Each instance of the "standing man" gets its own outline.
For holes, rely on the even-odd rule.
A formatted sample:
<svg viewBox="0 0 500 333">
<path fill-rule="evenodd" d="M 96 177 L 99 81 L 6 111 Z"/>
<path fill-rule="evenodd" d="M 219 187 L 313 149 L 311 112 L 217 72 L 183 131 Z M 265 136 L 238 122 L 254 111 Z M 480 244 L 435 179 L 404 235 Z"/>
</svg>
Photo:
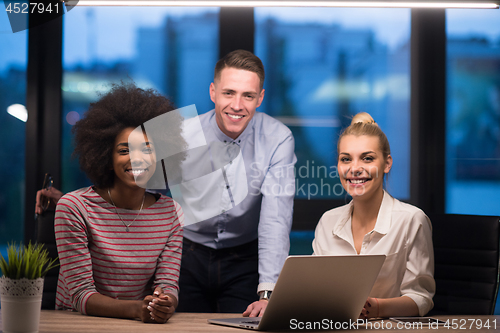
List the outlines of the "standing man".
<svg viewBox="0 0 500 333">
<path fill-rule="evenodd" d="M 290 130 L 279 121 L 265 114 L 256 111 L 264 97 L 264 68 L 260 59 L 249 51 L 239 50 L 230 53 L 216 63 L 214 81 L 210 86 L 210 96 L 215 105 L 215 109 L 198 117 L 211 155 L 223 151 L 237 151 L 238 158 L 231 157 L 229 163 L 222 168 L 224 183 L 216 192 L 213 187 L 202 187 L 185 198 L 197 203 L 198 211 L 218 209 L 214 217 L 184 227 L 184 238 L 179 285 L 180 290 L 178 312 L 242 312 L 246 316 L 262 316 L 279 274 L 289 251 L 289 234 L 291 229 L 295 183 L 294 168 L 296 161 L 294 150 L 294 139 Z M 36 213 L 42 213 L 40 196 L 44 195 L 56 202 L 63 194 L 54 188 L 38 191 Z M 222 197 L 215 200 L 203 200 L 209 197 L 214 197 L 215 193 Z M 195 167 L 197 162 L 194 158 L 187 166 Z M 212 162 L 217 159 L 225 161 L 225 157 L 214 156 Z M 212 202 L 220 202 L 220 207 L 213 207 Z"/>
<path fill-rule="evenodd" d="M 224 170 L 227 189 L 230 197 L 238 188 L 238 168 L 245 168 L 248 194 L 243 201 L 229 210 L 221 209 L 221 214 L 201 222 L 185 226 L 183 252 L 179 284 L 180 288 L 180 302 L 177 311 L 196 312 L 242 312 L 246 315 L 255 316 L 262 315 L 289 251 L 289 235 L 292 223 L 293 202 L 295 191 L 294 167 L 296 160 L 294 152 L 294 141 L 291 131 L 279 121 L 265 114 L 256 111 L 264 97 L 264 68 L 260 59 L 249 51 L 239 50 L 230 53 L 216 63 L 214 81 L 210 86 L 210 96 L 215 105 L 215 109 L 199 117 L 208 144 L 215 142 L 238 146 L 244 163 L 230 163 Z"/>
</svg>

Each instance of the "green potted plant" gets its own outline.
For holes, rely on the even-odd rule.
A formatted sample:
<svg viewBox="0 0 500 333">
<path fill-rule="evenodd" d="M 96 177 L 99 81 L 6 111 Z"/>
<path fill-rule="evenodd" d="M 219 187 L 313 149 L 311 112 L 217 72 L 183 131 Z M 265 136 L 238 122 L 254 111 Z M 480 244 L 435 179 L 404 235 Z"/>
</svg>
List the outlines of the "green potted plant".
<svg viewBox="0 0 500 333">
<path fill-rule="evenodd" d="M 49 258 L 47 250 L 40 244 L 33 245 L 30 241 L 28 246 L 9 244 L 7 251 L 7 260 L 0 254 L 0 269 L 2 273 L 0 280 L 0 291 L 3 333 L 18 332 L 38 332 L 44 277 L 49 270 L 57 266 L 57 258 L 53 259 Z"/>
</svg>

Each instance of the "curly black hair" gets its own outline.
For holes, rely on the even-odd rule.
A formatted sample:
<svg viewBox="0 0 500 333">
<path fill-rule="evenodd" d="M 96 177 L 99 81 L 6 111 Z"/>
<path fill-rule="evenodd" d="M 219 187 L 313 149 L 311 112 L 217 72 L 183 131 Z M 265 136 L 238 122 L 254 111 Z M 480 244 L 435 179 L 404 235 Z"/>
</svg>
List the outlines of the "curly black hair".
<svg viewBox="0 0 500 333">
<path fill-rule="evenodd" d="M 113 187 L 114 183 L 113 158 L 113 150 L 116 137 L 126 128 L 135 128 L 158 116 L 163 115 L 175 109 L 170 100 L 152 89 L 145 90 L 137 87 L 134 83 L 123 83 L 113 84 L 109 92 L 105 94 L 96 102 L 90 104 L 89 110 L 85 113 L 84 117 L 75 124 L 72 130 L 74 134 L 75 147 L 73 155 L 79 158 L 80 167 L 86 174 L 93 184 L 99 188 Z M 181 126 L 183 119 L 179 114 L 174 112 L 168 116 L 168 129 L 164 129 L 165 134 L 160 138 L 162 141 L 160 146 L 169 146 L 168 150 L 179 151 L 184 151 L 187 145 L 181 134 Z"/>
</svg>

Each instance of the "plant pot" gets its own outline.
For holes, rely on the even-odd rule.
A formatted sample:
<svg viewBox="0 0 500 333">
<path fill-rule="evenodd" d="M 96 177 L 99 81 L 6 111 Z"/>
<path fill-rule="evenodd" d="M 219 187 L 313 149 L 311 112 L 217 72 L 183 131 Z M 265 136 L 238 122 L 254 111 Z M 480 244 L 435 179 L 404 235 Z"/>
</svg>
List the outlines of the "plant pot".
<svg viewBox="0 0 500 333">
<path fill-rule="evenodd" d="M 39 323 L 44 279 L 40 278 L 32 280 L 24 278 L 16 280 L 4 276 L 0 278 L 0 294 L 1 302 L 2 324 L 3 333 L 37 333 L 39 328 Z"/>
</svg>

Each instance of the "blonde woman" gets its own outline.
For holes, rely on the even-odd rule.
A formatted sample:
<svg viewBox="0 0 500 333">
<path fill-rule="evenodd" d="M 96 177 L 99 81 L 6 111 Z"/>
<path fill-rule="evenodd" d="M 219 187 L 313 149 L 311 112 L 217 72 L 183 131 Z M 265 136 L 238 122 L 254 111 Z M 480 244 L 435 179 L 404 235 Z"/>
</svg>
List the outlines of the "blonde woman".
<svg viewBox="0 0 500 333">
<path fill-rule="evenodd" d="M 388 141 L 386 136 L 368 113 L 359 113 L 352 120 L 351 125 L 344 130 L 338 141 L 338 169 L 341 182 L 344 188 L 353 199 L 349 204 L 327 211 L 320 220 L 316 228 L 313 249 L 315 255 L 386 254 L 386 259 L 359 318 L 369 318 L 399 316 L 424 316 L 433 306 L 432 298 L 435 292 L 435 282 L 433 277 L 434 263 L 430 221 L 423 211 L 416 207 L 399 201 L 384 190 L 384 177 L 391 169 L 393 162 Z"/>
</svg>

